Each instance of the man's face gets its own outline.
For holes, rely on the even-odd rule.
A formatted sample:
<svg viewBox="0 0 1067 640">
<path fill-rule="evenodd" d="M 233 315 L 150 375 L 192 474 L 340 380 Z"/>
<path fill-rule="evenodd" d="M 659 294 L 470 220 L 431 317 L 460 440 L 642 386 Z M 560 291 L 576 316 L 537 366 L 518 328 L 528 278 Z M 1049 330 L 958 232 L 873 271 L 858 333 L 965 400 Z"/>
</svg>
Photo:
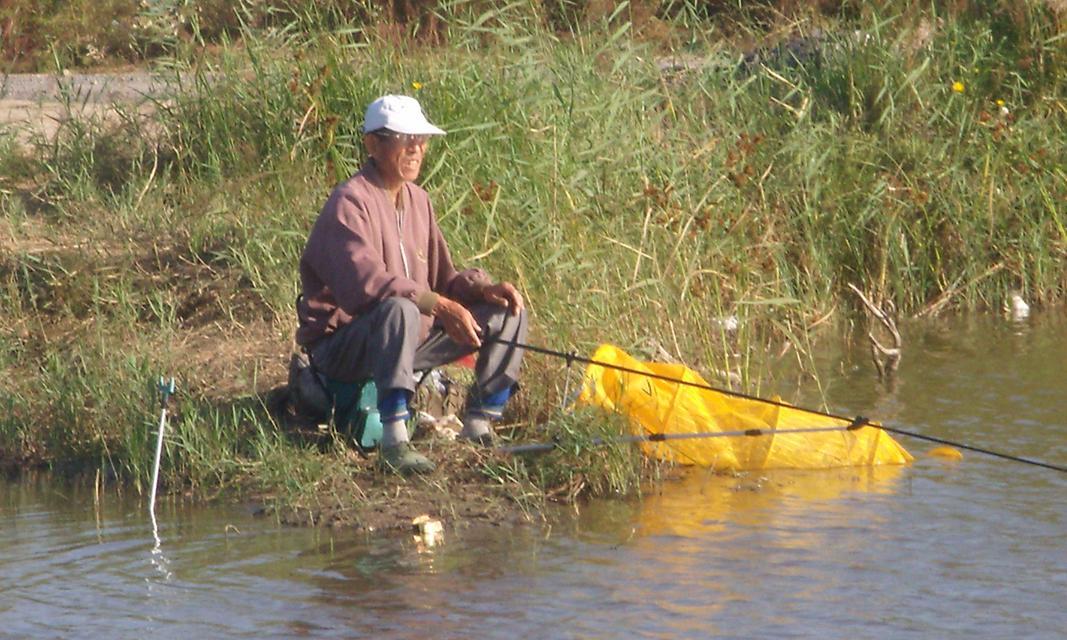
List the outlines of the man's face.
<svg viewBox="0 0 1067 640">
<path fill-rule="evenodd" d="M 381 131 L 368 134 L 363 139 L 370 155 L 374 158 L 379 171 L 387 182 L 414 181 L 418 176 L 430 136 L 399 134 L 387 131 Z"/>
</svg>

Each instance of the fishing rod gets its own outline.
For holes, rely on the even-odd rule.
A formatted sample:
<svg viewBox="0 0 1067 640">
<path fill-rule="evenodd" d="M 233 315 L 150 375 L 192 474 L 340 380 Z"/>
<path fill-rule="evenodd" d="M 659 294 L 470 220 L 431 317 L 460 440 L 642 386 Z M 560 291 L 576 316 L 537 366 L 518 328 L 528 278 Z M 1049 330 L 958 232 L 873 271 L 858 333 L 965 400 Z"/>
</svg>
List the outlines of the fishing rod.
<svg viewBox="0 0 1067 640">
<path fill-rule="evenodd" d="M 715 438 L 720 437 L 753 437 L 770 435 L 844 431 L 851 431 L 870 424 L 866 419 L 860 418 L 851 424 L 843 426 L 799 428 L 760 429 L 754 428 L 743 430 L 712 432 L 674 433 L 668 434 L 656 433 L 610 438 L 594 438 L 590 443 L 593 447 L 619 443 L 661 442 L 677 440 Z M 540 453 L 550 451 L 560 445 L 556 442 L 496 447 L 496 450 L 502 453 L 513 454 Z"/>
<path fill-rule="evenodd" d="M 888 432 L 931 442 L 950 446 L 1011 461 L 1018 462 L 1067 473 L 1067 467 L 1052 464 L 1041 461 L 999 452 L 974 446 L 947 440 L 901 429 L 879 425 L 878 428 Z"/>
<path fill-rule="evenodd" d="M 828 428 L 834 430 L 848 430 L 871 424 L 861 416 L 851 418 L 820 410 L 801 408 L 779 400 L 767 399 L 744 393 L 715 387 L 704 383 L 691 381 L 579 356 L 576 352 L 565 352 L 503 339 L 495 336 L 485 337 L 485 343 L 493 342 L 541 354 L 564 359 L 569 367 L 575 362 L 602 367 L 627 373 L 710 391 L 737 398 L 769 404 L 783 408 L 798 409 L 828 418 L 849 422 L 849 426 Z M 1067 473 L 1067 467 L 987 449 L 902 429 L 872 424 L 873 427 L 892 433 L 930 442 L 954 447 L 989 456 L 1057 471 Z M 674 439 L 666 436 L 711 437 L 720 437 L 714 434 L 727 432 L 709 432 L 705 435 L 697 434 L 652 434 L 648 438 L 655 436 L 663 440 Z M 765 430 L 761 435 L 779 433 L 796 432 L 795 430 Z M 635 436 L 637 442 L 642 441 L 646 436 Z M 555 445 L 545 444 L 549 448 Z"/>
</svg>

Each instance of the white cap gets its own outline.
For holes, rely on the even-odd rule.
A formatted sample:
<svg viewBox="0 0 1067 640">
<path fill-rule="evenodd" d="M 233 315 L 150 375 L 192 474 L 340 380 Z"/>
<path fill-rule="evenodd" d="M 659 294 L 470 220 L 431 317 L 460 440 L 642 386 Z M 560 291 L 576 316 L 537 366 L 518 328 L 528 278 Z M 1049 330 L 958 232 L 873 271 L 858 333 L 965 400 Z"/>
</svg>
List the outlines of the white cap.
<svg viewBox="0 0 1067 640">
<path fill-rule="evenodd" d="M 445 135 L 445 131 L 431 124 L 426 118 L 418 101 L 412 97 L 399 95 L 385 95 L 375 100 L 367 107 L 363 129 L 364 134 L 385 128 L 397 133 L 420 135 Z"/>
</svg>

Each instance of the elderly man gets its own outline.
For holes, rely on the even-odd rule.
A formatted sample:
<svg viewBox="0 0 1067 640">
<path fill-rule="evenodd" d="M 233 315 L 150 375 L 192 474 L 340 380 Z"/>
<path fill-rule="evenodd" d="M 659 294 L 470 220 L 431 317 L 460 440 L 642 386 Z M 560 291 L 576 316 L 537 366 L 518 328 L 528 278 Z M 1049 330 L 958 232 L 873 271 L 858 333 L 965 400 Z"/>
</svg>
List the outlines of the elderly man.
<svg viewBox="0 0 1067 640">
<path fill-rule="evenodd" d="M 315 367 L 331 379 L 350 382 L 373 378 L 378 390 L 378 406 L 383 424 L 379 458 L 388 468 L 401 473 L 433 471 L 433 463 L 410 446 L 406 422 L 410 416 L 408 405 L 415 388 L 415 372 L 444 364 L 477 350 L 476 382 L 470 394 L 460 437 L 485 445 L 491 441 L 491 420 L 498 418 L 517 381 L 523 350 L 487 337 L 512 342 L 525 342 L 527 324 L 523 298 L 511 283 L 493 283 L 481 269 L 456 272 L 426 192 L 415 184 L 431 137 L 446 134 L 427 120 L 418 102 L 412 97 L 388 95 L 373 101 L 367 108 L 363 129 L 368 161 L 357 174 L 334 189 L 312 229 L 299 265 L 303 294 L 297 308 L 299 323 L 296 340 L 306 351 Z"/>
</svg>

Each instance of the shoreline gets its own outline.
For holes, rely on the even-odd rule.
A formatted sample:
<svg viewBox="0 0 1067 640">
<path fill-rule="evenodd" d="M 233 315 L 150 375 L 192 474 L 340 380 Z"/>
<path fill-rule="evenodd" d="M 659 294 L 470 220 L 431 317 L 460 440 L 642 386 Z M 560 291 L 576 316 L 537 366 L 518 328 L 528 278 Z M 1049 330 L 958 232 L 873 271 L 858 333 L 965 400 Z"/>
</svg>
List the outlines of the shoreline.
<svg viewBox="0 0 1067 640">
<path fill-rule="evenodd" d="M 362 162 L 358 116 L 373 94 L 412 92 L 451 133 L 432 148 L 423 179 L 456 262 L 516 283 L 530 304 L 536 343 L 586 354 L 605 340 L 650 359 L 688 363 L 708 380 L 734 379 L 737 389 L 758 388 L 768 367 L 795 358 L 801 375 L 814 375 L 820 325 L 863 321 L 851 284 L 892 315 L 999 308 L 1010 292 L 1020 291 L 1036 312 L 1064 301 L 1067 239 L 1063 232 L 1063 122 L 1058 111 L 1061 75 L 1018 75 L 1017 50 L 984 37 L 990 26 L 980 21 L 941 24 L 925 46 L 901 57 L 901 48 L 927 16 L 889 22 L 877 33 L 861 20 L 843 24 L 835 43 L 808 66 L 763 58 L 744 75 L 679 59 L 664 66 L 655 47 L 630 36 L 631 25 L 607 24 L 562 38 L 523 18 L 519 4 L 480 26 L 453 25 L 445 47 L 412 49 L 405 41 L 375 41 L 383 55 L 363 56 L 363 45 L 331 38 L 285 39 L 272 31 L 243 38 L 239 50 L 222 52 L 167 105 L 111 85 L 132 74 L 70 74 L 84 102 L 52 101 L 63 80 L 41 74 L 11 78 L 6 119 L 29 124 L 4 126 L 0 210 L 0 446 L 10 458 L 103 472 L 144 491 L 158 410 L 151 390 L 160 375 L 180 381 L 162 480 L 175 491 L 200 495 L 256 494 L 341 522 L 381 486 L 415 491 L 447 510 L 440 493 L 479 491 L 536 508 L 547 500 L 637 494 L 640 481 L 660 473 L 628 448 L 592 450 L 589 442 L 627 429 L 611 415 L 559 412 L 571 370 L 562 362 L 530 358 L 508 427 L 512 443 L 559 440 L 568 448 L 537 459 L 457 459 L 458 485 L 443 476 L 391 485 L 333 443 L 294 441 L 269 409 L 272 390 L 284 382 L 292 340 L 296 269 L 309 228 L 331 186 Z M 960 46 L 985 61 L 980 71 L 959 65 Z M 1043 42 L 1045 25 L 1036 23 L 1018 42 Z M 1035 69 L 1060 59 L 1043 49 Z M 854 27 L 871 38 L 848 39 Z"/>
</svg>

